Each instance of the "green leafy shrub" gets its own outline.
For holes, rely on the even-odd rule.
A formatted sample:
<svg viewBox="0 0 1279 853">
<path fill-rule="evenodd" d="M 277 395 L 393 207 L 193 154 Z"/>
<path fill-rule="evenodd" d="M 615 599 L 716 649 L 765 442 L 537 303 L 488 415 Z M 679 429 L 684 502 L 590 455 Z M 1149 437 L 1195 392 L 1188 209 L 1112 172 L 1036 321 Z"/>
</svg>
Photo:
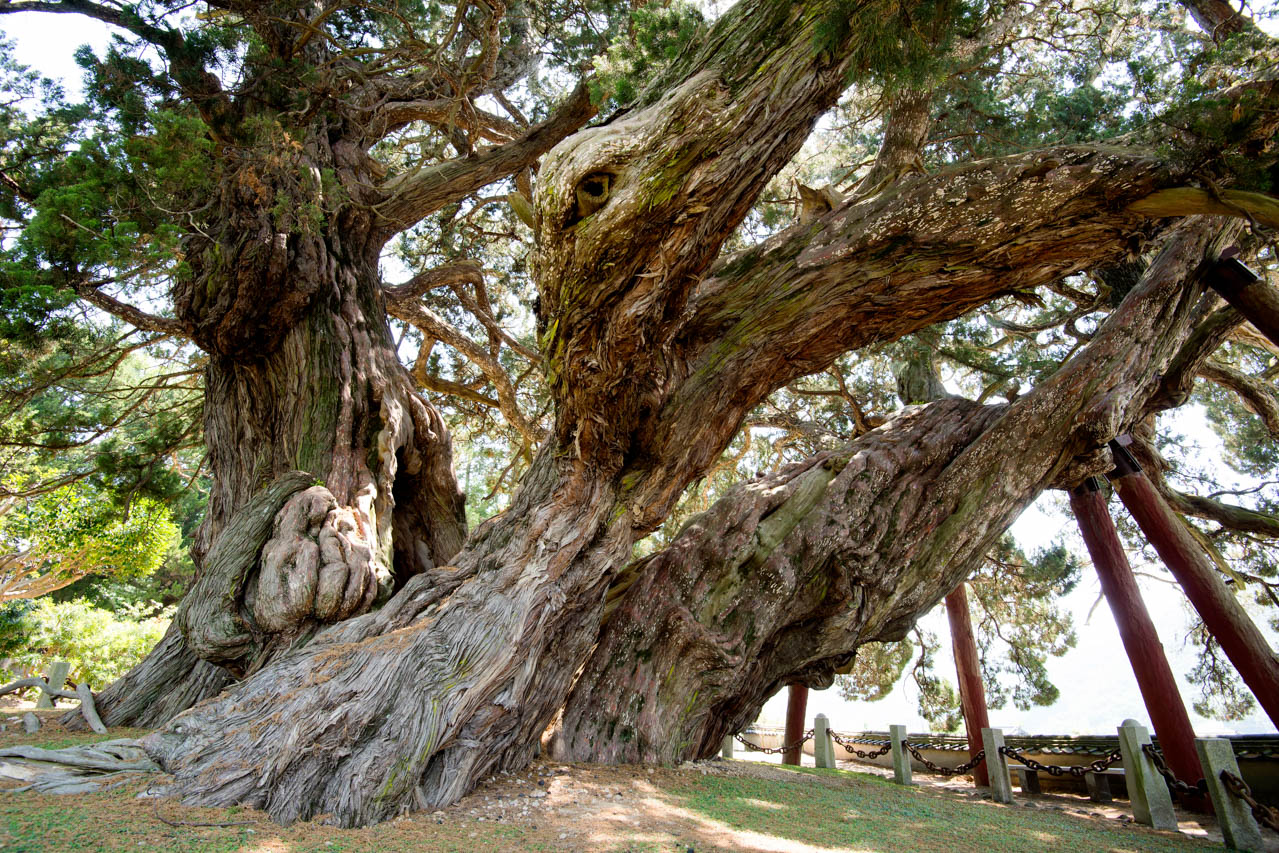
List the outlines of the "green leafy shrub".
<svg viewBox="0 0 1279 853">
<path fill-rule="evenodd" d="M 10 644 L 7 650 L 13 674 L 42 673 L 53 660 L 65 660 L 71 663 L 70 679 L 76 682 L 86 682 L 97 689 L 113 681 L 133 666 L 160 641 L 172 617 L 172 609 L 167 609 L 154 616 L 142 616 L 144 611 L 154 611 L 154 604 L 125 607 L 118 613 L 94 607 L 84 600 L 64 602 L 39 600 L 34 603 L 16 602 L 0 609 L 0 624 L 7 625 L 15 620 L 26 639 L 19 649 Z M 4 636 L 11 636 L 15 631 L 7 631 Z"/>
</svg>

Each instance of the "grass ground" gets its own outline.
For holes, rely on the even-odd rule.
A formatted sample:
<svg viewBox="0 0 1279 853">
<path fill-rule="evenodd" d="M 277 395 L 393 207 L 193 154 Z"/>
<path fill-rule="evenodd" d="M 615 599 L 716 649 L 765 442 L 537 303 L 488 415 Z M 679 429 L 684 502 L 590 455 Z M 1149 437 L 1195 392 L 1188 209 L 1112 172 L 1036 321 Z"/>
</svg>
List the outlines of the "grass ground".
<svg viewBox="0 0 1279 853">
<path fill-rule="evenodd" d="M 0 794 L 0 850 L 22 853 L 161 850 L 196 853 L 338 853 L 342 851 L 615 851 L 808 853 L 812 851 L 936 851 L 940 853 L 999 853 L 1003 851 L 1113 851 L 1117 853 L 1221 849 L 1204 841 L 1107 820 L 1020 806 L 1002 806 L 932 789 L 902 788 L 877 776 L 838 770 L 792 770 L 738 760 L 674 769 L 536 764 L 523 773 L 493 779 L 460 803 L 435 813 L 410 815 L 367 829 L 345 830 L 326 825 L 322 819 L 282 828 L 252 809 L 191 809 L 170 800 L 138 799 L 154 780 L 141 779 L 103 793 L 57 797 L 26 793 Z M 15 734 L 11 723 L 0 744 L 31 743 L 53 747 L 101 738 L 58 732 L 52 724 L 38 735 Z M 233 826 L 173 826 L 165 822 L 237 823 Z"/>
</svg>

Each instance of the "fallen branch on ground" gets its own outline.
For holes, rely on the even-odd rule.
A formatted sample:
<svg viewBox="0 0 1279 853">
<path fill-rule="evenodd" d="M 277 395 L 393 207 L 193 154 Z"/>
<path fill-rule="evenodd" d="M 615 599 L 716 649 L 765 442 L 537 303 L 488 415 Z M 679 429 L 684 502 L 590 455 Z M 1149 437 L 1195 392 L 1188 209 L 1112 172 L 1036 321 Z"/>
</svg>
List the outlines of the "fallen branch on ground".
<svg viewBox="0 0 1279 853">
<path fill-rule="evenodd" d="M 64 698 L 81 701 L 80 709 L 90 728 L 97 734 L 107 734 L 108 730 L 99 716 L 91 689 L 87 683 L 76 684 L 74 692 L 52 687 L 41 677 L 29 677 L 14 681 L 0 688 L 0 696 L 31 687 L 37 687 L 52 698 Z"/>
<path fill-rule="evenodd" d="M 0 748 L 0 780 L 9 780 L 29 783 L 10 792 L 33 790 L 43 793 L 73 794 L 89 792 L 115 786 L 103 784 L 127 774 L 152 772 L 159 769 L 147 756 L 139 741 L 131 739 L 119 739 L 55 750 L 26 745 Z"/>
</svg>

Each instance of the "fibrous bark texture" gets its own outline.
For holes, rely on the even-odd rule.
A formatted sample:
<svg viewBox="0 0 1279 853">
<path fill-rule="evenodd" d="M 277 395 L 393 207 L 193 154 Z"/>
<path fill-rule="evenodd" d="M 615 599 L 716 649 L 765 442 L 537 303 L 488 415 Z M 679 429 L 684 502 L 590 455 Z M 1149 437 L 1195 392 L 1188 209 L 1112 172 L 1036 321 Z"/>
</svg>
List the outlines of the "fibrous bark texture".
<svg viewBox="0 0 1279 853">
<path fill-rule="evenodd" d="M 286 497 L 271 522 L 272 543 L 226 573 L 242 585 L 226 595 L 227 665 L 249 676 L 217 698 L 180 716 L 147 743 L 189 801 L 208 804 L 251 803 L 286 821 L 323 813 L 348 826 L 455 800 L 485 774 L 525 764 L 596 640 L 608 588 L 637 537 L 659 525 L 685 487 L 711 467 L 752 407 L 783 383 L 827 365 L 841 353 L 959 315 L 1001 294 L 1112 260 L 1165 229 L 1129 206 L 1184 177 L 1183 168 L 1144 151 L 1075 146 L 963 166 L 947 174 L 910 177 L 875 197 L 853 200 L 748 252 L 716 263 L 722 245 L 856 72 L 856 28 L 830 27 L 850 10 L 843 0 L 755 0 L 737 5 L 629 112 L 568 138 L 545 157 L 534 202 L 542 352 L 555 405 L 555 426 L 505 512 L 480 526 L 453 557 L 461 533 L 442 426 L 406 385 L 391 348 L 374 279 L 376 227 L 355 217 L 341 242 L 316 255 L 323 274 L 298 322 L 269 352 L 248 360 L 223 347 L 210 361 L 208 436 L 216 484 L 204 543 L 211 556 L 239 515 L 296 469 L 323 481 Z M 997 412 L 975 440 L 934 450 L 937 473 L 912 516 L 859 518 L 845 509 L 843 524 L 924 522 L 912 552 L 874 536 L 866 558 L 887 561 L 878 599 L 859 586 L 865 623 L 840 637 L 894 631 L 955 584 L 1020 507 L 1073 460 L 1132 422 L 1141 395 L 1186 324 L 1181 290 L 1113 315 L 1126 332 L 1093 341 L 1090 360 L 1065 369 L 1030 403 Z M 815 679 L 853 650 L 847 643 L 741 678 L 756 691 L 787 675 Z M 365 553 L 379 588 L 400 588 L 381 609 L 325 628 L 328 619 L 362 606 Z M 773 515 L 761 495 L 756 513 L 766 542 L 804 531 L 810 513 Z M 851 461 L 810 467 L 794 494 L 819 502 Z M 772 558 L 748 534 L 723 562 L 734 570 Z M 704 730 L 668 727 L 695 750 L 708 741 Z M 743 714 L 760 696 L 715 698 Z M 1062 441 L 1034 446 L 1026 437 L 1041 431 Z M 756 624 L 753 642 L 782 629 Z M 1026 451 L 1011 471 L 1006 456 L 1013 447 Z"/>
<path fill-rule="evenodd" d="M 714 755 L 725 735 L 740 730 L 781 685 L 798 679 L 825 688 L 863 642 L 900 639 L 913 622 L 970 573 L 1025 506 L 1081 459 L 1098 452 L 1105 440 L 1146 415 L 1146 401 L 1160 389 L 1164 370 L 1189 334 L 1201 285 L 1188 279 L 1202 259 L 1215 227 L 1202 221 L 1181 231 L 1090 344 L 1049 379 L 1012 404 L 988 405 L 953 398 L 913 409 L 845 446 L 765 478 L 739 486 L 687 525 L 671 546 L 632 567 L 613 592 L 615 608 L 568 701 L 552 749 L 561 760 L 671 762 Z"/>
<path fill-rule="evenodd" d="M 368 609 L 375 600 L 385 600 L 410 577 L 449 561 L 465 538 L 464 502 L 453 474 L 448 433 L 439 415 L 418 395 L 394 351 L 377 274 L 378 241 L 363 207 L 335 214 L 338 227 L 321 231 L 302 223 L 273 232 L 256 196 L 244 189 L 276 182 L 284 193 L 297 178 L 247 163 L 223 183 L 223 202 L 232 213 L 216 247 L 205 234 L 191 241 L 195 273 L 178 287 L 175 300 L 179 315 L 210 355 L 206 373 L 205 430 L 214 489 L 193 551 L 198 577 L 176 620 L 182 634 L 170 636 L 131 673 L 104 691 L 100 701 L 110 724 L 157 724 L 228 683 L 199 662 L 214 663 L 235 677 L 259 668 L 280 650 L 307 638 L 320 627 Z M 371 160 L 355 147 L 316 138 L 301 146 L 292 165 L 304 175 L 332 168 L 357 200 L 370 201 Z M 275 300 L 260 299 L 261 287 L 276 293 Z"/>
<path fill-rule="evenodd" d="M 254 802 L 284 821 L 328 811 L 344 825 L 379 820 L 406 808 L 451 802 L 485 773 L 525 763 L 595 638 L 610 573 L 627 559 L 637 524 L 618 498 L 625 471 L 628 419 L 645 408 L 656 388 L 652 342 L 770 177 L 798 150 L 816 118 L 835 101 L 845 82 L 852 35 L 826 53 L 813 53 L 815 13 L 830 13 L 833 3 L 763 3 L 763 19 L 744 6 L 719 21 L 718 49 L 703 54 L 683 85 L 624 121 L 625 133 L 607 127 L 580 135 L 548 158 L 538 195 L 543 245 L 561 249 L 541 259 L 543 304 L 559 319 L 545 341 L 558 405 L 556 436 L 540 453 L 508 511 L 477 530 L 453 562 L 464 581 L 448 597 L 413 581 L 379 613 L 357 619 L 316 637 L 307 649 L 272 664 L 215 700 L 176 719 L 150 746 L 191 800 L 210 803 Z M 631 163 L 636 170 L 611 185 L 629 189 L 634 206 L 610 204 L 586 217 L 574 207 L 577 186 L 599 171 Z M 769 63 L 764 41 L 781 31 L 802 61 L 783 68 Z M 775 133 L 767 139 L 743 131 L 770 114 Z M 682 141 L 671 137 L 672 123 L 689 122 L 698 130 Z M 626 233 L 610 232 L 608 221 L 631 220 Z M 631 252 L 627 240 L 648 239 L 646 252 Z M 686 145 L 684 156 L 671 161 L 671 144 Z M 740 170 L 745 158 L 755 163 L 747 180 Z M 697 206 L 702 193 L 717 203 Z"/>
</svg>

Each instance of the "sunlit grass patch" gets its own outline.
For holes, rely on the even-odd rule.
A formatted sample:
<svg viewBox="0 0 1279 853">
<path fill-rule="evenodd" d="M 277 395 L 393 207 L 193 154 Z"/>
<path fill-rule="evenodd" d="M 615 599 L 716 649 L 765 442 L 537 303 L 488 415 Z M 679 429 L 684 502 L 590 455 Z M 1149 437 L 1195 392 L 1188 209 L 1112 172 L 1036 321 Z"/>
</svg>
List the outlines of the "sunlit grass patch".
<svg viewBox="0 0 1279 853">
<path fill-rule="evenodd" d="M 899 787 L 877 776 L 837 771 L 756 774 L 755 768 L 732 765 L 707 772 L 581 766 L 548 778 L 546 809 L 534 809 L 529 818 L 499 822 L 478 820 L 487 802 L 513 803 L 536 784 L 499 781 L 437 815 L 422 812 L 364 829 L 338 829 L 319 820 L 282 827 L 250 808 L 204 809 L 135 798 L 155 780 L 145 779 L 103 793 L 63 797 L 29 794 L 0 794 L 0 850 L 33 853 L 161 850 L 176 853 L 455 853 L 522 851 L 563 851 L 675 853 L 725 851 L 757 853 L 884 853 L 906 851 L 949 853 L 1018 853 L 1022 851 L 1140 853 L 1213 849 L 1213 845 L 1184 837 L 1050 812 L 980 803 L 926 789 Z M 249 823 L 243 826 L 169 826 L 160 817 L 176 822 Z M 82 741 L 93 736 L 65 735 Z M 603 790 L 622 794 L 604 798 Z"/>
</svg>

